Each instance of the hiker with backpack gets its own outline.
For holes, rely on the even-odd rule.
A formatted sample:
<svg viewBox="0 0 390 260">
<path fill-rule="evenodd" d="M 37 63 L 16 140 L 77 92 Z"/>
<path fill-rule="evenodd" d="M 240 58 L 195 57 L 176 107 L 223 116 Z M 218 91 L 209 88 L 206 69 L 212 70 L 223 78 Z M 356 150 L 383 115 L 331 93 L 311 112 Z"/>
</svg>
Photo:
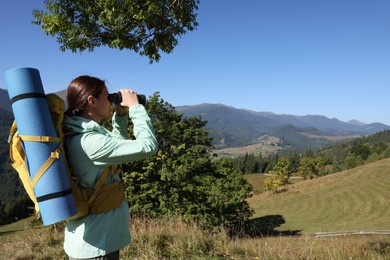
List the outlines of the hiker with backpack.
<svg viewBox="0 0 390 260">
<path fill-rule="evenodd" d="M 70 171 L 78 178 L 81 187 L 93 190 L 98 182 L 102 182 L 101 175 L 108 173 L 103 185 L 120 183 L 120 177 L 113 172 L 117 165 L 149 157 L 156 153 L 158 146 L 151 121 L 143 105 L 139 104 L 136 92 L 126 89 L 121 89 L 122 103 L 114 105 L 115 111 L 113 117 L 110 109 L 111 103 L 108 98 L 109 93 L 103 80 L 89 76 L 80 76 L 71 81 L 67 91 L 68 108 L 65 113 L 64 124 L 64 146 Z M 129 226 L 129 211 L 127 199 L 120 198 L 118 206 L 112 209 L 102 210 L 103 213 L 93 213 L 81 218 L 69 220 L 65 229 L 64 249 L 70 259 L 119 259 L 119 250 L 130 243 L 131 237 Z M 102 196 L 98 195 L 95 199 L 93 207 L 97 209 L 96 212 L 103 208 L 107 208 L 105 200 L 110 198 L 111 191 Z M 130 118 L 134 126 L 133 132 L 136 140 L 128 139 L 127 125 Z M 103 119 L 108 120 L 112 117 L 112 129 L 111 131 L 98 124 Z M 115 188 L 114 195 L 121 188 Z"/>
</svg>

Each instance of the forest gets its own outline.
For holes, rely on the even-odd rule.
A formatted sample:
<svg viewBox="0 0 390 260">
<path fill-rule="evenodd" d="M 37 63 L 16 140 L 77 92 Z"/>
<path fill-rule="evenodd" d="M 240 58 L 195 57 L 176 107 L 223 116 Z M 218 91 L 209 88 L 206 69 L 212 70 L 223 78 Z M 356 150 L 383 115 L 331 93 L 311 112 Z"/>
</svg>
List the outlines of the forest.
<svg viewBox="0 0 390 260">
<path fill-rule="evenodd" d="M 385 130 L 375 134 L 357 138 L 351 141 L 344 141 L 333 144 L 321 150 L 309 149 L 302 153 L 294 151 L 281 151 L 265 157 L 261 154 L 248 153 L 237 158 L 228 159 L 233 163 L 235 168 L 242 174 L 267 173 L 273 170 L 280 158 L 286 158 L 289 163 L 289 175 L 294 175 L 306 178 L 312 178 L 322 176 L 333 173 L 352 168 L 371 162 L 390 157 L 390 130 Z M 312 174 L 306 174 L 309 173 L 301 168 L 306 164 L 318 165 L 317 169 L 313 169 Z"/>
<path fill-rule="evenodd" d="M 283 151 L 269 155 L 265 157 L 261 154 L 247 153 L 242 156 L 228 159 L 240 174 L 262 174 L 268 173 L 272 175 L 265 180 L 265 189 L 277 192 L 284 191 L 289 182 L 288 179 L 292 176 L 298 176 L 304 179 L 311 179 L 338 172 L 360 166 L 364 164 L 390 157 L 390 130 L 385 130 L 375 134 L 365 136 L 349 141 L 339 142 L 328 147 L 320 150 L 309 149 L 302 153 L 293 150 Z"/>
</svg>

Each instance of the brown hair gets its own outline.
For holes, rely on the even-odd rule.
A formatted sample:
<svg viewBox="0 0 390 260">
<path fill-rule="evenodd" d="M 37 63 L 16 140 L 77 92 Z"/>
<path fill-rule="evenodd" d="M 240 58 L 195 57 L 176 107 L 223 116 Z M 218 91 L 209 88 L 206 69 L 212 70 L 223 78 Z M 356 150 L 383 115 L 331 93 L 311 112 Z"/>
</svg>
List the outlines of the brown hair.
<svg viewBox="0 0 390 260">
<path fill-rule="evenodd" d="M 92 95 L 93 97 L 97 98 L 101 93 L 106 86 L 104 81 L 95 77 L 88 76 L 80 76 L 72 80 L 69 85 L 67 89 L 67 96 L 68 108 L 65 113 L 70 116 L 79 116 L 87 103 L 88 96 Z"/>
</svg>

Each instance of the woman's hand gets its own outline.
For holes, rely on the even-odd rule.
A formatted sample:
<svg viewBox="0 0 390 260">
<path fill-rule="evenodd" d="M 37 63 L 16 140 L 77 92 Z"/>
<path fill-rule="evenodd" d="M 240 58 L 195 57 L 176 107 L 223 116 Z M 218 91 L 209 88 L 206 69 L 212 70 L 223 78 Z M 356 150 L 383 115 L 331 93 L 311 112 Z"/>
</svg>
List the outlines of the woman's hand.
<svg viewBox="0 0 390 260">
<path fill-rule="evenodd" d="M 134 105 L 139 104 L 137 96 L 137 94 L 135 91 L 127 89 L 121 89 L 120 91 L 122 95 L 122 103 L 119 105 L 126 107 L 130 108 L 130 107 Z"/>
<path fill-rule="evenodd" d="M 118 116 L 122 116 L 126 114 L 127 112 L 127 108 L 129 108 L 134 105 L 139 104 L 137 96 L 137 94 L 135 91 L 127 89 L 121 89 L 120 91 L 122 95 L 122 101 L 121 103 L 116 105 L 115 108 L 116 113 Z"/>
</svg>

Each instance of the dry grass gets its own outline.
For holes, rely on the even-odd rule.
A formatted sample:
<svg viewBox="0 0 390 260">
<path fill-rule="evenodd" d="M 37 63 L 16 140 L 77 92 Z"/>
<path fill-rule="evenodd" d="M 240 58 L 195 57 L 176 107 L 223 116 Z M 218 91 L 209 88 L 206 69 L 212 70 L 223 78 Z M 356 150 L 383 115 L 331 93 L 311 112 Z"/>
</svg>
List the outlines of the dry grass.
<svg viewBox="0 0 390 260">
<path fill-rule="evenodd" d="M 26 260 L 43 259 L 49 260 L 53 259 L 68 259 L 62 248 L 63 238 L 63 232 L 54 228 L 57 226 L 34 228 L 28 227 L 28 223 L 25 219 L 21 224 L 24 229 L 20 229 L 14 232 L 3 234 L 5 233 L 0 232 L 0 259 Z M 31 218 L 27 219 L 31 221 Z"/>
<path fill-rule="evenodd" d="M 285 236 L 250 238 L 231 238 L 222 230 L 211 233 L 201 229 L 195 224 L 186 224 L 179 219 L 164 218 L 157 220 L 134 218 L 131 224 L 133 242 L 121 251 L 121 259 L 153 260 L 158 259 L 281 259 L 390 259 L 390 236 L 353 236 L 318 238 L 311 236 L 301 236 L 291 237 Z M 58 226 L 21 230 L 14 233 L 5 235 L 0 232 L 0 259 L 22 260 L 27 259 L 67 259 L 62 247 L 63 237 L 63 230 Z"/>
</svg>

